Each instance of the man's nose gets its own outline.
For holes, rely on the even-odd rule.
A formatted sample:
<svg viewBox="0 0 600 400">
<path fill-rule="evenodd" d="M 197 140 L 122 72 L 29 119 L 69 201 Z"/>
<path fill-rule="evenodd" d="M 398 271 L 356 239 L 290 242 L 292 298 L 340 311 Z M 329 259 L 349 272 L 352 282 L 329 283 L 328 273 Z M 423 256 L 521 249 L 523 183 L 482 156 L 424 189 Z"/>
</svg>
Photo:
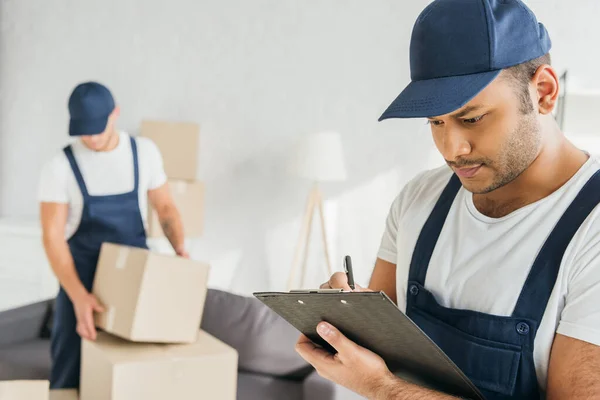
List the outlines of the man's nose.
<svg viewBox="0 0 600 400">
<path fill-rule="evenodd" d="M 472 147 L 467 138 L 460 130 L 447 125 L 442 136 L 442 156 L 448 161 L 453 162 L 460 157 L 469 155 L 472 151 Z"/>
</svg>

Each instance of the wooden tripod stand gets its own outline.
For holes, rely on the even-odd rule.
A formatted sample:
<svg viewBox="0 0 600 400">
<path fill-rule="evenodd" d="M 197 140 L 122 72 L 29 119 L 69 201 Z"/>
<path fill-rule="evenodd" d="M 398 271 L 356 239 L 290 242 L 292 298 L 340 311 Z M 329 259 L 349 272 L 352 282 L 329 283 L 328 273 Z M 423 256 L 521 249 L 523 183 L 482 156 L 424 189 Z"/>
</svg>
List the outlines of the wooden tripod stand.
<svg viewBox="0 0 600 400">
<path fill-rule="evenodd" d="M 332 271 L 328 249 L 324 219 L 322 193 L 315 182 L 312 188 L 308 198 L 307 204 L 302 227 L 298 242 L 296 246 L 293 262 L 288 281 L 288 290 L 294 289 L 294 284 L 298 267 L 300 263 L 299 261 L 302 246 L 304 247 L 301 268 L 301 276 L 300 289 L 304 284 L 306 273 L 306 267 L 307 257 L 310 241 L 310 237 L 315 208 L 316 206 L 319 212 L 321 229 L 328 276 L 332 276 Z"/>
</svg>

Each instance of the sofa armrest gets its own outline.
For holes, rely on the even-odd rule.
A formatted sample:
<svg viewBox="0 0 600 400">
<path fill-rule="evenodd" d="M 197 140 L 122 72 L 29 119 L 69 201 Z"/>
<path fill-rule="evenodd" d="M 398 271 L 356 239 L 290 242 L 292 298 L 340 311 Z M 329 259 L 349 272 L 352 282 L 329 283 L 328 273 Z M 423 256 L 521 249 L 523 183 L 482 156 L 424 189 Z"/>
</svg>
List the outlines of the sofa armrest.
<svg viewBox="0 0 600 400">
<path fill-rule="evenodd" d="M 43 337 L 48 337 L 53 305 L 53 300 L 48 300 L 0 312 L 0 318 L 0 346 L 10 345 Z"/>
</svg>

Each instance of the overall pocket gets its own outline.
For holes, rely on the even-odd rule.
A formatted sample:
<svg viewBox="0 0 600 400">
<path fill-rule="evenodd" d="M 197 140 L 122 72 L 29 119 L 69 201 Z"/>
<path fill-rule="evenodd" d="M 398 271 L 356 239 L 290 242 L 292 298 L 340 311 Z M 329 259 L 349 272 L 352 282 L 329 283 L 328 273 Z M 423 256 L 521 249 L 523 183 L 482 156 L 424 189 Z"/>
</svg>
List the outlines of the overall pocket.
<svg viewBox="0 0 600 400">
<path fill-rule="evenodd" d="M 411 311 L 413 314 L 412 319 L 448 356 L 478 388 L 505 395 L 510 396 L 514 393 L 521 357 L 521 350 L 520 346 L 482 339 L 468 334 L 440 321 L 423 311 L 413 307 Z"/>
</svg>

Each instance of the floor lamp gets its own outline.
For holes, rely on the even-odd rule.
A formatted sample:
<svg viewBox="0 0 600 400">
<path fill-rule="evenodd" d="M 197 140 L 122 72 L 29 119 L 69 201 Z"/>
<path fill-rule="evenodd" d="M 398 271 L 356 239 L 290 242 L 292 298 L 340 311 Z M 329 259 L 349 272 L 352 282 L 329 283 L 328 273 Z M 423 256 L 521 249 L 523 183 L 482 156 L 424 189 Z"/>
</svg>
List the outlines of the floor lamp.
<svg viewBox="0 0 600 400">
<path fill-rule="evenodd" d="M 296 246 L 293 261 L 288 280 L 288 290 L 293 290 L 299 268 L 301 277 L 300 288 L 304 285 L 306 273 L 306 265 L 315 210 L 318 210 L 323 245 L 328 276 L 332 274 L 325 224 L 323 201 L 323 197 L 319 187 L 321 182 L 342 181 L 346 179 L 346 171 L 342 148 L 341 138 L 338 132 L 325 131 L 305 136 L 299 142 L 291 158 L 290 169 L 293 174 L 302 178 L 310 180 L 313 184 L 308 196 L 305 212 L 299 237 Z"/>
</svg>

